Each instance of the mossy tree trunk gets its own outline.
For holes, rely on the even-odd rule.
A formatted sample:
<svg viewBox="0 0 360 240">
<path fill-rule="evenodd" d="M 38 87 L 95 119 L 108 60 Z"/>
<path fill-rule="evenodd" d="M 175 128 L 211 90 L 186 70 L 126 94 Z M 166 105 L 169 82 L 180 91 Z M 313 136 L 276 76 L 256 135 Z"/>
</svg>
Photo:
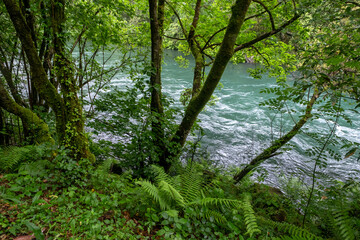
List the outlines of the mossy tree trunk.
<svg viewBox="0 0 360 240">
<path fill-rule="evenodd" d="M 201 0 L 197 0 L 195 8 L 195 12 L 191 26 L 189 33 L 186 37 L 192 54 L 194 57 L 195 61 L 194 74 L 193 80 L 192 97 L 193 97 L 197 95 L 201 88 L 202 76 L 203 71 L 205 66 L 204 61 L 204 57 L 202 53 L 201 54 L 201 50 L 197 44 L 195 38 L 195 34 L 200 15 L 201 4 Z"/>
<path fill-rule="evenodd" d="M 318 89 L 315 89 L 312 97 L 308 103 L 304 114 L 289 132 L 283 136 L 272 143 L 271 146 L 265 149 L 258 155 L 253 159 L 238 173 L 234 177 L 235 184 L 240 181 L 250 172 L 266 160 L 278 154 L 276 152 L 293 138 L 300 130 L 308 120 L 312 117 L 311 112 L 316 101 L 319 97 L 320 94 Z"/>
<path fill-rule="evenodd" d="M 65 125 L 65 131 L 60 133 L 59 134 L 65 147 L 71 150 L 73 157 L 77 159 L 86 158 L 93 160 L 93 155 L 90 153 L 88 141 L 85 135 L 84 126 L 84 120 L 82 112 L 82 108 L 77 93 L 79 89 L 78 85 L 74 76 L 74 67 L 69 57 L 66 52 L 63 26 L 65 23 L 65 10 L 66 0 L 52 0 L 52 10 L 51 23 L 53 34 L 53 41 L 55 53 L 54 66 L 57 79 L 60 84 L 63 101 L 64 114 L 61 120 L 62 124 Z"/>
<path fill-rule="evenodd" d="M 156 149 L 156 153 L 158 160 L 159 165 L 163 167 L 167 170 L 170 166 L 170 164 L 167 160 L 164 154 L 165 148 L 166 148 L 164 140 L 165 136 L 163 122 L 164 114 L 162 102 L 161 81 L 162 48 L 163 36 L 162 38 L 163 32 L 164 14 L 165 0 L 149 0 L 150 30 L 151 28 L 151 65 L 152 69 L 150 77 L 151 95 L 151 102 L 152 124 L 152 131 L 154 138 L 154 142 Z"/>
<path fill-rule="evenodd" d="M 232 8 L 232 13 L 227 27 L 226 32 L 219 50 L 215 58 L 214 62 L 202 88 L 191 99 L 185 111 L 185 115 L 174 136 L 171 141 L 182 147 L 185 143 L 187 137 L 198 115 L 202 110 L 210 99 L 219 82 L 224 71 L 229 61 L 233 55 L 235 43 L 238 36 L 246 14 L 252 0 L 237 0 Z M 173 156 L 179 151 L 168 152 L 169 157 Z"/>
<path fill-rule="evenodd" d="M 5 130 L 5 124 L 3 115 L 3 111 L 1 107 L 0 108 L 0 146 L 5 145 L 5 137 L 6 139 Z"/>
<path fill-rule="evenodd" d="M 24 123 L 28 126 L 28 130 L 32 133 L 30 135 L 33 142 L 40 144 L 46 142 L 55 143 L 49 132 L 48 125 L 42 120 L 33 112 L 30 109 L 26 108 L 15 102 L 7 92 L 1 80 L 0 81 L 0 107 L 13 114 L 21 118 L 23 123 Z"/>
<path fill-rule="evenodd" d="M 62 97 L 54 86 L 49 80 L 46 72 L 37 51 L 34 37 L 17 2 L 13 0 L 4 0 L 5 6 L 20 40 L 30 66 L 30 73 L 36 89 L 39 93 L 41 98 L 45 99 L 54 112 L 56 120 L 56 129 L 59 143 L 71 150 L 72 156 L 75 159 L 87 158 L 93 161 L 95 157 L 89 152 L 88 142 L 85 136 L 84 129 L 84 120 L 82 116 L 82 112 L 81 105 L 77 97 L 77 87 L 74 79 L 71 61 L 66 56 L 62 36 L 62 26 L 65 20 L 64 10 L 65 8 L 65 1 L 51 1 L 52 5 L 52 24 L 54 47 L 56 50 L 55 62 L 57 75 L 61 84 Z"/>
</svg>

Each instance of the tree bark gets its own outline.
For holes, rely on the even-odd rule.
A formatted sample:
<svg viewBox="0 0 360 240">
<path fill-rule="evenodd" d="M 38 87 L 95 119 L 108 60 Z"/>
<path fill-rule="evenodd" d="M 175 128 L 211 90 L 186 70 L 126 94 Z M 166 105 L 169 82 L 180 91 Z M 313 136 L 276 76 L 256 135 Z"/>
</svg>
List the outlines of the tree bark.
<svg viewBox="0 0 360 240">
<path fill-rule="evenodd" d="M 243 179 L 247 174 L 266 160 L 276 155 L 276 151 L 278 150 L 293 138 L 300 130 L 303 126 L 311 117 L 311 112 L 314 104 L 320 95 L 318 90 L 315 89 L 312 97 L 306 107 L 305 113 L 290 131 L 282 137 L 278 139 L 269 147 L 264 150 L 247 165 L 247 166 L 234 176 L 235 183 L 237 183 Z"/>
<path fill-rule="evenodd" d="M 170 164 L 165 157 L 164 152 L 166 148 L 164 140 L 165 136 L 163 122 L 163 111 L 161 86 L 161 73 L 162 51 L 162 47 L 164 14 L 164 10 L 165 0 L 149 0 L 150 30 L 151 28 L 151 63 L 152 69 L 150 77 L 151 95 L 151 110 L 153 119 L 152 122 L 152 130 L 154 138 L 154 142 L 156 149 L 157 158 L 159 159 L 159 165 L 163 167 L 165 170 L 169 170 Z"/>
<path fill-rule="evenodd" d="M 6 145 L 5 144 L 5 140 L 6 136 L 4 132 L 5 132 L 5 124 L 3 115 L 3 111 L 1 107 L 0 109 L 0 146 Z"/>
<path fill-rule="evenodd" d="M 0 59 L 0 71 L 4 77 L 6 82 L 9 87 L 12 96 L 16 102 L 17 103 L 25 107 L 27 107 L 27 105 L 23 100 L 17 90 L 14 83 L 12 76 L 11 70 L 6 67 L 4 63 Z"/>
<path fill-rule="evenodd" d="M 70 62 L 65 56 L 64 51 L 64 45 L 62 39 L 59 37 L 62 33 L 62 28 L 65 18 L 64 14 L 65 0 L 52 1 L 53 12 L 52 19 L 52 27 L 54 35 L 54 43 L 57 50 L 56 54 L 57 58 L 55 61 L 57 65 L 57 75 L 62 83 L 61 87 L 64 99 L 62 99 L 56 88 L 49 80 L 39 56 L 29 27 L 15 0 L 4 0 L 5 5 L 17 33 L 21 42 L 30 66 L 31 79 L 33 80 L 36 89 L 40 95 L 50 106 L 55 113 L 57 134 L 60 144 L 64 144 L 68 148 L 70 148 L 73 158 L 77 160 L 83 158 L 87 158 L 94 162 L 94 155 L 90 153 L 84 131 L 84 122 L 82 116 L 82 111 L 80 103 L 77 98 L 77 88 L 75 84 Z"/>
<path fill-rule="evenodd" d="M 24 123 L 28 126 L 29 131 L 31 132 L 31 136 L 34 142 L 39 144 L 42 143 L 49 142 L 54 144 L 55 142 L 49 133 L 49 129 L 47 124 L 42 120 L 34 113 L 30 110 L 22 106 L 15 102 L 7 92 L 2 82 L 0 80 L 0 107 L 13 114 L 20 117 Z"/>
<path fill-rule="evenodd" d="M 201 88 L 202 75 L 204 67 L 204 58 L 200 48 L 197 45 L 195 38 L 195 34 L 197 25 L 200 15 L 201 4 L 201 0 L 197 0 L 195 8 L 195 13 L 193 19 L 193 20 L 187 39 L 190 49 L 195 60 L 194 76 L 193 81 L 192 97 L 196 96 L 200 90 Z"/>
<path fill-rule="evenodd" d="M 62 117 L 62 122 L 65 122 L 66 130 L 61 134 L 64 134 L 62 143 L 66 148 L 71 150 L 72 157 L 79 161 L 82 158 L 87 158 L 92 161 L 95 160 L 94 155 L 90 153 L 88 141 L 85 135 L 84 126 L 84 120 L 82 112 L 82 107 L 77 95 L 79 88 L 74 75 L 74 68 L 72 63 L 66 53 L 65 44 L 65 40 L 63 36 L 63 26 L 65 23 L 65 0 L 54 0 L 52 3 L 52 10 L 51 21 L 55 54 L 54 67 L 56 70 L 56 77 L 60 83 L 64 106 L 64 114 Z"/>
</svg>

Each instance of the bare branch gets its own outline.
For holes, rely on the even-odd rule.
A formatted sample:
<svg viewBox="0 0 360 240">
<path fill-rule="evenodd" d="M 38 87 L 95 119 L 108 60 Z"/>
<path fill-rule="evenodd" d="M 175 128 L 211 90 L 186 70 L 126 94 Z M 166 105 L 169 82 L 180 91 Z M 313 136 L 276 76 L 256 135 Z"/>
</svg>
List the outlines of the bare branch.
<svg viewBox="0 0 360 240">
<path fill-rule="evenodd" d="M 213 34 L 207 41 L 203 48 L 202 47 L 201 51 L 204 51 L 207 47 L 212 39 L 219 33 L 227 29 L 226 28 L 225 26 L 224 28 L 220 29 Z"/>
<path fill-rule="evenodd" d="M 271 11 L 267 8 L 265 4 L 259 0 L 252 0 L 255 2 L 259 4 L 264 8 L 267 13 L 268 13 L 272 28 L 272 30 L 276 30 L 276 29 L 273 17 Z"/>
<path fill-rule="evenodd" d="M 254 39 L 246 43 L 242 44 L 241 44 L 234 49 L 234 53 L 240 50 L 251 47 L 252 45 L 265 39 L 280 32 L 281 31 L 286 27 L 297 20 L 300 16 L 301 15 L 297 14 L 296 15 L 281 26 L 277 29 L 271 31 L 261 35 Z"/>
<path fill-rule="evenodd" d="M 270 65 L 270 64 L 268 60 L 255 46 L 251 46 L 251 48 L 253 48 L 266 62 L 269 67 Z"/>
<path fill-rule="evenodd" d="M 188 40 L 185 38 L 181 38 L 173 37 L 165 35 L 162 35 L 165 37 L 171 39 L 183 41 L 184 40 Z"/>
<path fill-rule="evenodd" d="M 246 18 L 245 19 L 244 21 L 250 20 L 250 19 L 258 17 L 264 14 L 265 13 L 267 12 L 265 11 L 259 13 Z M 276 8 L 284 2 L 282 1 L 280 2 L 272 8 L 272 10 Z"/>
<path fill-rule="evenodd" d="M 183 33 L 186 39 L 187 37 L 188 39 L 188 36 L 185 28 L 183 24 L 179 15 L 173 6 L 167 1 L 164 1 L 167 3 L 174 13 L 178 20 Z"/>
</svg>

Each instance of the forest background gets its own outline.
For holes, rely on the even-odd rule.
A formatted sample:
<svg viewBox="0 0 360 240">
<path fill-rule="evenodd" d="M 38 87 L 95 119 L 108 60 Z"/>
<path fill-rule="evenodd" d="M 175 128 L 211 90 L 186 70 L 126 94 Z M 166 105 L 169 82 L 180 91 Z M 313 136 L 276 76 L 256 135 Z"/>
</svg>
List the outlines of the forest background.
<svg viewBox="0 0 360 240">
<path fill-rule="evenodd" d="M 198 1 L 125 1 L 3 0 L 0 5 L 1 38 L 0 53 L 0 107 L 1 183 L 2 229 L 0 233 L 4 238 L 32 231 L 36 238 L 111 239 L 134 237 L 196 238 L 303 239 L 323 238 L 354 239 L 359 237 L 358 178 L 345 177 L 345 182 L 330 179 L 320 182 L 320 178 L 329 178 L 318 173 L 319 169 L 326 168 L 329 156 L 339 161 L 359 159 L 359 142 L 336 138 L 335 133 L 338 121 L 342 119 L 351 124 L 349 110 L 358 114 L 359 100 L 359 43 L 360 37 L 359 26 L 360 4 L 356 1 L 312 1 L 302 0 L 280 1 L 274 0 Z M 275 96 L 259 104 L 292 117 L 295 111 L 286 107 L 289 101 L 303 108 L 292 119 L 292 126 L 270 142 L 244 166 L 221 169 L 211 165 L 211 160 L 198 154 L 199 141 L 188 137 L 202 132 L 197 118 L 207 105 L 216 103 L 214 93 L 228 64 L 250 62 L 259 63 L 250 73 L 253 78 L 260 78 L 264 73 L 276 78 L 276 87 L 264 89 L 261 93 Z M 289 178 L 287 188 L 280 191 L 249 181 L 249 174 L 259 169 L 264 161 L 288 151 L 294 135 L 307 134 L 317 142 L 307 153 L 314 163 L 306 184 Z M 183 91 L 180 99 L 183 109 L 174 108 L 173 100 L 162 94 L 162 69 L 164 49 L 175 49 L 183 54 L 176 57 L 180 67 L 189 64 L 184 56 L 189 55 L 194 59 L 192 87 Z M 328 132 L 312 134 L 303 131 L 303 125 L 321 116 L 329 122 Z M 118 72 L 126 73 L 134 83 L 126 89 L 111 89 L 111 81 Z M 86 125 L 96 131 L 111 134 L 117 141 L 96 140 L 84 130 Z M 70 202 L 79 212 L 64 216 Z M 98 216 L 82 225 L 89 211 Z M 55 223 L 62 221 L 66 223 L 63 228 Z M 116 58 L 111 67 L 107 64 L 112 58 Z M 128 226 L 120 231 L 115 231 L 120 226 Z M 22 214 L 19 209 L 31 209 Z M 290 73 L 295 77 L 288 81 Z"/>
</svg>

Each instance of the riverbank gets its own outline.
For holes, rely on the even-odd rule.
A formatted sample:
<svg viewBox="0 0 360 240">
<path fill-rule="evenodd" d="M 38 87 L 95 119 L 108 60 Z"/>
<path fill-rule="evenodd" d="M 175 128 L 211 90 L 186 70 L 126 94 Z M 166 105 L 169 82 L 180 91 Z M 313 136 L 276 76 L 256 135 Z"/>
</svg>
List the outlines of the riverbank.
<svg viewBox="0 0 360 240">
<path fill-rule="evenodd" d="M 299 190 L 299 181 L 286 194 L 277 189 L 254 183 L 248 179 L 235 186 L 229 176 L 208 174 L 211 169 L 205 169 L 199 165 L 195 169 L 184 168 L 177 177 L 164 176 L 158 168 L 157 176 L 152 183 L 139 179 L 133 179 L 129 173 L 118 175 L 109 173 L 102 164 L 96 169 L 87 169 L 87 172 L 72 179 L 66 178 L 47 167 L 46 171 L 25 171 L 13 174 L 1 174 L 0 179 L 0 239 L 122 239 L 285 239 L 285 236 L 297 236 L 303 239 L 356 239 L 351 237 L 359 237 L 360 215 L 360 204 L 356 205 L 360 198 L 353 198 L 360 195 L 358 185 L 346 186 L 344 184 L 314 193 L 312 203 L 307 210 L 304 228 L 302 228 L 305 209 L 303 207 L 306 199 Z M 193 184 L 188 193 L 177 188 L 186 182 Z M 189 197 L 198 190 L 204 195 Z M 341 238 L 345 234 L 353 234 L 348 238 Z M 74 169 L 68 168 L 71 173 L 76 175 Z M 347 206 L 346 211 L 340 206 Z M 164 180 L 158 180 L 161 175 Z M 297 192 L 298 198 L 294 199 Z"/>
</svg>

